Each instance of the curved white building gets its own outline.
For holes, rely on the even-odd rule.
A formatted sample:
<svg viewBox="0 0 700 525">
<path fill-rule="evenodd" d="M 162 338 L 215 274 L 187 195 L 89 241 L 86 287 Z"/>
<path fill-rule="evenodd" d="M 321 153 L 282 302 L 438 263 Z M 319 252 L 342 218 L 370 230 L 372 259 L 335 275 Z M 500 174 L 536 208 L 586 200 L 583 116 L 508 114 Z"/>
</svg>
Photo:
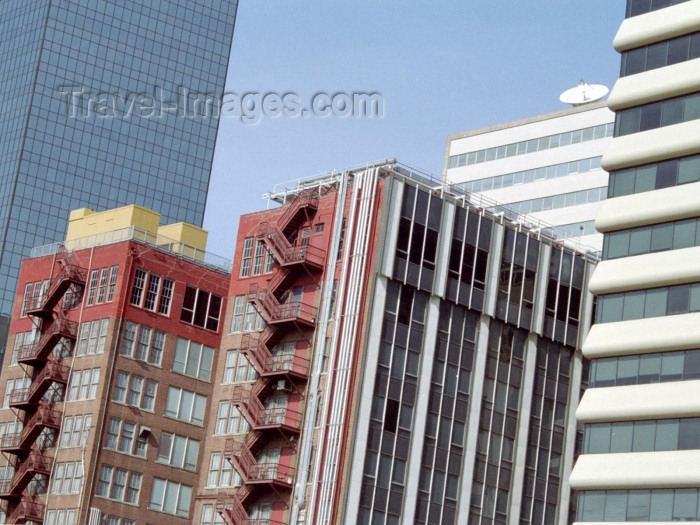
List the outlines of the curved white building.
<svg viewBox="0 0 700 525">
<path fill-rule="evenodd" d="M 583 449 L 569 481 L 578 494 L 577 523 L 628 522 L 700 522 L 700 264 L 700 26 L 700 0 L 627 0 L 627 15 L 613 43 L 622 56 L 621 76 L 611 92 L 607 105 L 616 113 L 614 137 L 601 163 L 610 174 L 609 192 L 595 225 L 604 235 L 603 258 L 590 281 L 590 291 L 597 296 L 596 320 L 583 346 L 583 355 L 591 360 L 590 384 L 576 413 L 585 430 Z"/>
</svg>

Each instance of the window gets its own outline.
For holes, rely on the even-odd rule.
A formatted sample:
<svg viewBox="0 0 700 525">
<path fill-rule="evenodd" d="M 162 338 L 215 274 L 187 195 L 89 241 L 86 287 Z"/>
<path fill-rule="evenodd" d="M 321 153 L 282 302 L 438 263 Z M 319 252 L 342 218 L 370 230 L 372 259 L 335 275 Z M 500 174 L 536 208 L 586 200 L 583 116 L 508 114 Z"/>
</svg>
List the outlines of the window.
<svg viewBox="0 0 700 525">
<path fill-rule="evenodd" d="M 397 248 L 393 274 L 394 278 L 425 290 L 431 289 L 434 276 L 439 232 L 442 210 L 442 199 L 433 198 L 427 193 L 412 186 L 406 185 L 402 199 L 401 217 L 399 222 Z"/>
<path fill-rule="evenodd" d="M 0 466 L 0 480 L 9 480 L 14 476 L 15 470 L 13 466 L 9 464 L 4 465 Z M 0 428 L 0 432 L 4 433 L 4 424 Z"/>
<path fill-rule="evenodd" d="M 5 395 L 3 399 L 3 408 L 8 408 L 12 391 L 16 389 L 21 390 L 29 388 L 32 380 L 28 377 L 21 378 L 13 379 L 8 379 L 6 385 Z"/>
<path fill-rule="evenodd" d="M 255 309 L 252 303 L 246 301 L 246 296 L 242 295 L 234 297 L 234 304 L 231 328 L 232 333 L 237 332 L 262 331 L 265 327 L 265 323 L 263 318 Z"/>
<path fill-rule="evenodd" d="M 700 350 L 693 349 L 684 351 L 668 352 L 595 359 L 591 361 L 589 387 L 597 387 L 636 384 L 644 384 L 695 379 L 700 378 Z"/>
<path fill-rule="evenodd" d="M 255 255 L 253 263 L 253 268 L 252 275 L 258 275 L 262 272 L 263 258 L 266 251 L 264 243 L 261 241 L 257 241 L 255 248 Z"/>
<path fill-rule="evenodd" d="M 80 415 L 65 416 L 62 425 L 59 446 L 64 448 L 73 447 L 84 446 L 87 442 L 92 421 L 92 414 Z"/>
<path fill-rule="evenodd" d="M 60 462 L 56 463 L 54 472 L 52 478 L 52 486 L 51 490 L 52 494 L 80 494 L 83 474 L 83 465 L 81 460 L 75 462 Z"/>
<path fill-rule="evenodd" d="M 447 298 L 462 305 L 481 310 L 484 302 L 484 295 L 493 221 L 459 206 L 456 210 L 452 236 L 448 269 Z"/>
<path fill-rule="evenodd" d="M 230 401 L 220 401 L 218 408 L 216 425 L 215 430 L 215 434 L 219 435 L 224 434 L 245 433 L 250 430 L 250 425 L 241 414 L 238 408 L 230 403 Z"/>
<path fill-rule="evenodd" d="M 460 167 L 518 155 L 540 151 L 581 142 L 605 138 L 613 135 L 613 123 L 608 123 L 573 131 L 538 138 L 516 143 L 450 156 L 448 165 L 448 169 Z"/>
<path fill-rule="evenodd" d="M 700 57 L 700 31 L 663 41 L 657 42 L 622 52 L 621 70 L 620 77 L 655 69 Z"/>
<path fill-rule="evenodd" d="M 222 301 L 220 296 L 187 285 L 185 292 L 180 320 L 213 331 L 217 331 Z"/>
<path fill-rule="evenodd" d="M 246 311 L 244 321 L 243 331 L 249 332 L 250 331 L 262 331 L 265 327 L 265 323 L 263 318 L 261 314 L 256 311 L 252 303 L 248 302 L 246 305 Z M 297 302 L 301 301 L 299 299 Z"/>
<path fill-rule="evenodd" d="M 615 136 L 617 137 L 658 128 L 679 123 L 691 121 L 700 118 L 700 93 L 692 93 L 685 95 L 657 102 L 649 103 L 618 111 L 615 117 Z"/>
<path fill-rule="evenodd" d="M 141 306 L 142 302 L 143 293 L 145 285 L 146 278 L 147 272 L 141 269 L 136 269 L 132 289 L 130 303 L 136 306 Z"/>
<path fill-rule="evenodd" d="M 192 487 L 171 481 L 155 478 L 154 477 L 150 496 L 149 509 L 158 511 L 183 517 L 188 517 L 190 504 L 192 493 Z"/>
<path fill-rule="evenodd" d="M 171 303 L 173 292 L 174 285 L 174 281 L 169 279 L 163 279 L 163 281 L 160 298 L 158 305 L 158 313 L 169 317 Z"/>
<path fill-rule="evenodd" d="M 121 355 L 144 361 L 157 366 L 161 365 L 163 351 L 165 343 L 165 333 L 142 325 L 127 321 L 125 325 L 121 349 Z"/>
<path fill-rule="evenodd" d="M 130 519 L 113 516 L 107 516 L 106 518 L 105 525 L 135 525 L 135 521 Z"/>
<path fill-rule="evenodd" d="M 253 244 L 254 239 L 251 237 L 244 239 L 243 250 L 241 265 L 240 277 L 246 277 L 250 276 L 251 265 Z"/>
<path fill-rule="evenodd" d="M 108 423 L 104 448 L 114 450 L 119 452 L 144 458 L 146 457 L 148 441 L 148 433 L 142 433 L 140 426 L 135 423 L 117 418 L 111 417 Z"/>
<path fill-rule="evenodd" d="M 162 432 L 160 444 L 158 452 L 157 462 L 166 464 L 187 470 L 196 471 L 197 467 L 197 461 L 199 450 L 199 441 L 180 435 Z"/>
<path fill-rule="evenodd" d="M 170 386 L 167 395 L 165 411 L 165 416 L 198 425 L 203 425 L 203 420 L 206 409 L 206 396 L 172 386 Z"/>
<path fill-rule="evenodd" d="M 106 302 L 110 302 L 113 300 L 116 286 L 118 271 L 118 266 L 113 266 L 110 271 L 109 282 L 107 292 Z"/>
<path fill-rule="evenodd" d="M 576 522 L 657 522 L 686 521 L 697 521 L 700 517 L 700 507 L 698 503 L 699 490 L 695 488 L 687 489 L 660 489 L 589 491 L 582 491 L 578 493 L 577 515 Z"/>
<path fill-rule="evenodd" d="M 200 525 L 222 525 L 225 523 L 223 517 L 219 513 L 214 511 L 214 505 L 208 504 L 202 505 L 202 511 Z"/>
<path fill-rule="evenodd" d="M 596 323 L 613 322 L 656 317 L 667 315 L 673 315 L 700 311 L 700 283 L 690 284 L 603 295 L 598 297 L 596 316 Z"/>
<path fill-rule="evenodd" d="M 89 277 L 86 302 L 86 306 L 90 306 L 96 304 L 101 304 L 105 302 L 111 302 L 114 297 L 114 290 L 115 290 L 118 266 L 111 267 L 92 270 Z M 68 301 L 69 292 L 63 300 Z M 78 294 L 70 293 L 71 296 Z"/>
<path fill-rule="evenodd" d="M 104 268 L 100 270 L 100 275 L 98 288 L 97 295 L 97 303 L 101 303 L 104 302 L 107 287 L 109 268 Z"/>
<path fill-rule="evenodd" d="M 146 291 L 145 300 L 143 306 L 146 310 L 154 311 L 156 307 L 156 302 L 161 281 L 161 277 L 155 274 L 150 274 L 148 278 L 148 285 Z"/>
<path fill-rule="evenodd" d="M 72 374 L 71 379 L 68 396 L 68 401 L 72 401 L 90 399 L 95 399 L 100 377 L 100 368 L 93 368 L 95 369 L 78 370 L 74 370 Z"/>
<path fill-rule="evenodd" d="M 76 352 L 76 356 L 96 354 L 104 353 L 106 339 L 109 323 L 109 319 L 102 319 L 100 320 L 89 321 L 81 324 Z"/>
<path fill-rule="evenodd" d="M 250 381 L 257 379 L 258 373 L 245 355 L 237 350 L 228 350 L 227 353 L 223 378 L 223 384 L 230 384 L 235 382 Z"/>
<path fill-rule="evenodd" d="M 243 323 L 243 316 L 245 308 L 246 302 L 246 295 L 239 295 L 234 298 L 234 303 L 231 330 L 232 333 L 242 331 Z"/>
<path fill-rule="evenodd" d="M 76 284 L 74 283 L 69 286 L 64 295 L 62 300 L 61 307 L 63 310 L 67 310 L 72 309 L 77 307 L 80 301 L 82 289 L 83 289 L 82 285 Z"/>
<path fill-rule="evenodd" d="M 113 401 L 144 409 L 152 412 L 156 395 L 158 383 L 154 380 L 150 379 L 145 379 L 141 376 L 135 375 L 119 370 L 117 373 L 113 395 Z"/>
<path fill-rule="evenodd" d="M 24 317 L 27 315 L 26 312 L 28 306 L 31 298 L 32 286 L 32 282 L 25 284 L 25 289 L 24 293 L 22 306 L 20 314 L 20 317 Z"/>
<path fill-rule="evenodd" d="M 147 310 L 156 312 L 163 315 L 169 315 L 174 283 L 172 280 L 163 278 L 157 274 L 149 273 L 142 269 L 137 269 L 135 274 L 130 303 L 134 306 L 141 307 Z"/>
<path fill-rule="evenodd" d="M 608 194 L 609 198 L 645 192 L 672 186 L 681 185 L 700 181 L 700 155 L 692 155 L 684 157 L 657 162 L 611 172 L 609 179 Z"/>
<path fill-rule="evenodd" d="M 86 306 L 92 306 L 95 302 L 95 298 L 97 287 L 99 270 L 91 270 L 90 277 L 86 302 Z"/>
<path fill-rule="evenodd" d="M 58 510 L 47 510 L 46 515 L 44 522 L 45 525 L 74 525 L 76 513 L 76 509 L 62 509 Z"/>
<path fill-rule="evenodd" d="M 15 333 L 15 337 L 13 349 L 11 356 L 10 366 L 18 365 L 18 361 L 17 361 L 20 348 L 26 345 L 32 344 L 38 340 L 39 332 L 35 330 L 33 331 Z"/>
<path fill-rule="evenodd" d="M 213 348 L 187 339 L 179 338 L 177 340 L 172 370 L 205 381 L 210 381 L 214 350 Z"/>
<path fill-rule="evenodd" d="M 626 18 L 637 16 L 642 14 L 672 6 L 688 1 L 689 0 L 627 0 Z"/>
<path fill-rule="evenodd" d="M 210 458 L 210 462 L 207 479 L 206 487 L 229 487 L 239 485 L 241 484 L 241 479 L 238 474 L 233 472 L 232 466 L 230 462 L 222 457 L 222 453 L 218 452 L 212 452 Z"/>
<path fill-rule="evenodd" d="M 107 465 L 101 465 L 96 494 L 102 497 L 127 503 L 137 505 L 140 492 L 142 475 L 137 473 Z"/>
<path fill-rule="evenodd" d="M 3 436 L 17 433 L 18 434 L 22 432 L 23 428 L 23 423 L 20 421 L 12 421 L 14 422 L 0 423 L 0 436 Z M 0 479 L 8 479 L 11 478 L 14 471 L 8 477 L 4 475 L 8 472 L 0 467 Z"/>
<path fill-rule="evenodd" d="M 273 271 L 275 262 L 274 257 L 269 249 L 267 250 L 266 251 L 265 262 L 265 266 L 264 273 L 270 273 Z"/>
<path fill-rule="evenodd" d="M 674 419 L 652 420 L 589 424 L 585 425 L 584 448 L 584 453 L 612 453 L 675 450 L 695 450 L 700 449 L 700 418 L 686 418 L 682 419 Z"/>
</svg>

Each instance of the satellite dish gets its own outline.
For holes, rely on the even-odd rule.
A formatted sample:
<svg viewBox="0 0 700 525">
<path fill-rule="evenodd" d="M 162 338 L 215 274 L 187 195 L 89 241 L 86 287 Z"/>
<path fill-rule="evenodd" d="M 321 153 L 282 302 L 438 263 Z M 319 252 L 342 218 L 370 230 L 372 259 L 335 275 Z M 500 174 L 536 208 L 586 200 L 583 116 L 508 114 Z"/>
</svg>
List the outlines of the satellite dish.
<svg viewBox="0 0 700 525">
<path fill-rule="evenodd" d="M 608 93 L 609 89 L 603 85 L 590 85 L 582 79 L 577 86 L 563 92 L 560 96 L 560 101 L 574 106 L 578 106 L 597 101 L 603 98 Z"/>
</svg>

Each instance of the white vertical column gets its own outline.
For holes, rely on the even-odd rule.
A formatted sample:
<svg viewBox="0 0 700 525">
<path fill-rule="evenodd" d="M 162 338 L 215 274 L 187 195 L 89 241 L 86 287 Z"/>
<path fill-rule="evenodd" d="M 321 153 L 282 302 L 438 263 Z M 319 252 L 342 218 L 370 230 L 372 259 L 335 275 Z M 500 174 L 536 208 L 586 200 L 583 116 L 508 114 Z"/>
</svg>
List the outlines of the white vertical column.
<svg viewBox="0 0 700 525">
<path fill-rule="evenodd" d="M 444 299 L 445 294 L 449 264 L 451 244 L 454 224 L 455 210 L 455 205 L 451 203 L 444 201 L 438 247 L 436 257 L 436 267 L 432 293 Z"/>
<path fill-rule="evenodd" d="M 535 298 L 534 299 L 534 307 L 533 318 L 531 326 L 531 331 L 541 335 L 543 331 L 546 302 L 546 295 L 549 276 L 549 268 L 551 257 L 551 246 L 542 243 L 540 249 L 540 255 L 538 267 Z"/>
<path fill-rule="evenodd" d="M 492 231 L 489 255 L 489 259 L 484 306 L 484 314 L 494 317 L 495 311 L 498 286 L 504 235 L 504 226 L 494 222 Z"/>
<path fill-rule="evenodd" d="M 423 343 L 423 349 L 417 389 L 417 398 L 414 413 L 413 427 L 407 467 L 407 480 L 405 492 L 402 524 L 407 525 L 413 525 L 417 500 L 418 481 L 419 481 L 427 415 L 430 390 L 440 308 L 440 298 L 431 296 L 429 301 Z"/>
<path fill-rule="evenodd" d="M 378 247 L 382 253 L 381 254 L 380 272 L 384 275 L 390 277 L 393 275 L 393 270 L 395 258 L 402 202 L 405 184 L 393 177 L 390 183 L 385 184 L 385 192 L 383 196 L 383 202 L 390 201 L 389 207 L 383 205 L 383 210 L 388 208 L 385 224 L 386 230 L 383 238 L 383 244 Z M 380 242 L 382 239 L 380 234 Z"/>
<path fill-rule="evenodd" d="M 518 425 L 515 444 L 515 452 L 511 485 L 510 504 L 508 516 L 508 525 L 518 525 L 520 520 L 520 509 L 521 505 L 527 453 L 530 418 L 534 386 L 534 378 L 536 369 L 537 343 L 538 336 L 531 332 L 526 339 L 523 375 L 520 398 L 520 408 L 518 418 Z"/>
<path fill-rule="evenodd" d="M 490 316 L 482 315 L 479 319 L 474 364 L 471 376 L 471 389 L 469 401 L 469 410 L 466 429 L 467 437 L 463 455 L 463 462 L 461 472 L 461 488 L 458 500 L 457 519 L 458 524 L 468 524 L 477 445 L 485 374 L 489 334 L 489 326 Z"/>
<path fill-rule="evenodd" d="M 347 499 L 343 523 L 355 524 L 357 520 L 367 442 L 372 402 L 374 397 L 374 380 L 376 373 L 386 297 L 387 279 L 379 275 L 376 280 L 369 322 L 369 327 L 363 373 L 364 380 L 361 382 L 359 407 L 357 413 L 357 422 L 355 430 L 355 438 L 351 446 L 350 457 L 350 465 L 349 486 L 347 490 Z"/>
</svg>

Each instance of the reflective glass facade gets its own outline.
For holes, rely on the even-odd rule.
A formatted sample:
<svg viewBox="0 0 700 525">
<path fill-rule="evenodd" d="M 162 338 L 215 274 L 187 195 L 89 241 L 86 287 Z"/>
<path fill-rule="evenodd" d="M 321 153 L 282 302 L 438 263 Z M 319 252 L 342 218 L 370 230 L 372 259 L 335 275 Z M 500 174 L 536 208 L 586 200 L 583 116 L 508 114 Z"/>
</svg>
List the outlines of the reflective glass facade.
<svg viewBox="0 0 700 525">
<path fill-rule="evenodd" d="M 203 106 L 195 101 L 198 93 L 222 96 L 237 5 L 235 0 L 196 2 L 186 0 L 130 1 L 35 0 L 30 2 L 13 0 L 0 3 L 0 130 L 0 314 L 10 314 L 21 258 L 28 256 L 31 247 L 63 239 L 69 210 L 84 207 L 100 210 L 133 203 L 159 211 L 165 223 L 182 221 L 202 225 L 218 121 L 217 117 L 203 117 Z M 192 116 L 196 105 L 200 116 Z"/>
</svg>

